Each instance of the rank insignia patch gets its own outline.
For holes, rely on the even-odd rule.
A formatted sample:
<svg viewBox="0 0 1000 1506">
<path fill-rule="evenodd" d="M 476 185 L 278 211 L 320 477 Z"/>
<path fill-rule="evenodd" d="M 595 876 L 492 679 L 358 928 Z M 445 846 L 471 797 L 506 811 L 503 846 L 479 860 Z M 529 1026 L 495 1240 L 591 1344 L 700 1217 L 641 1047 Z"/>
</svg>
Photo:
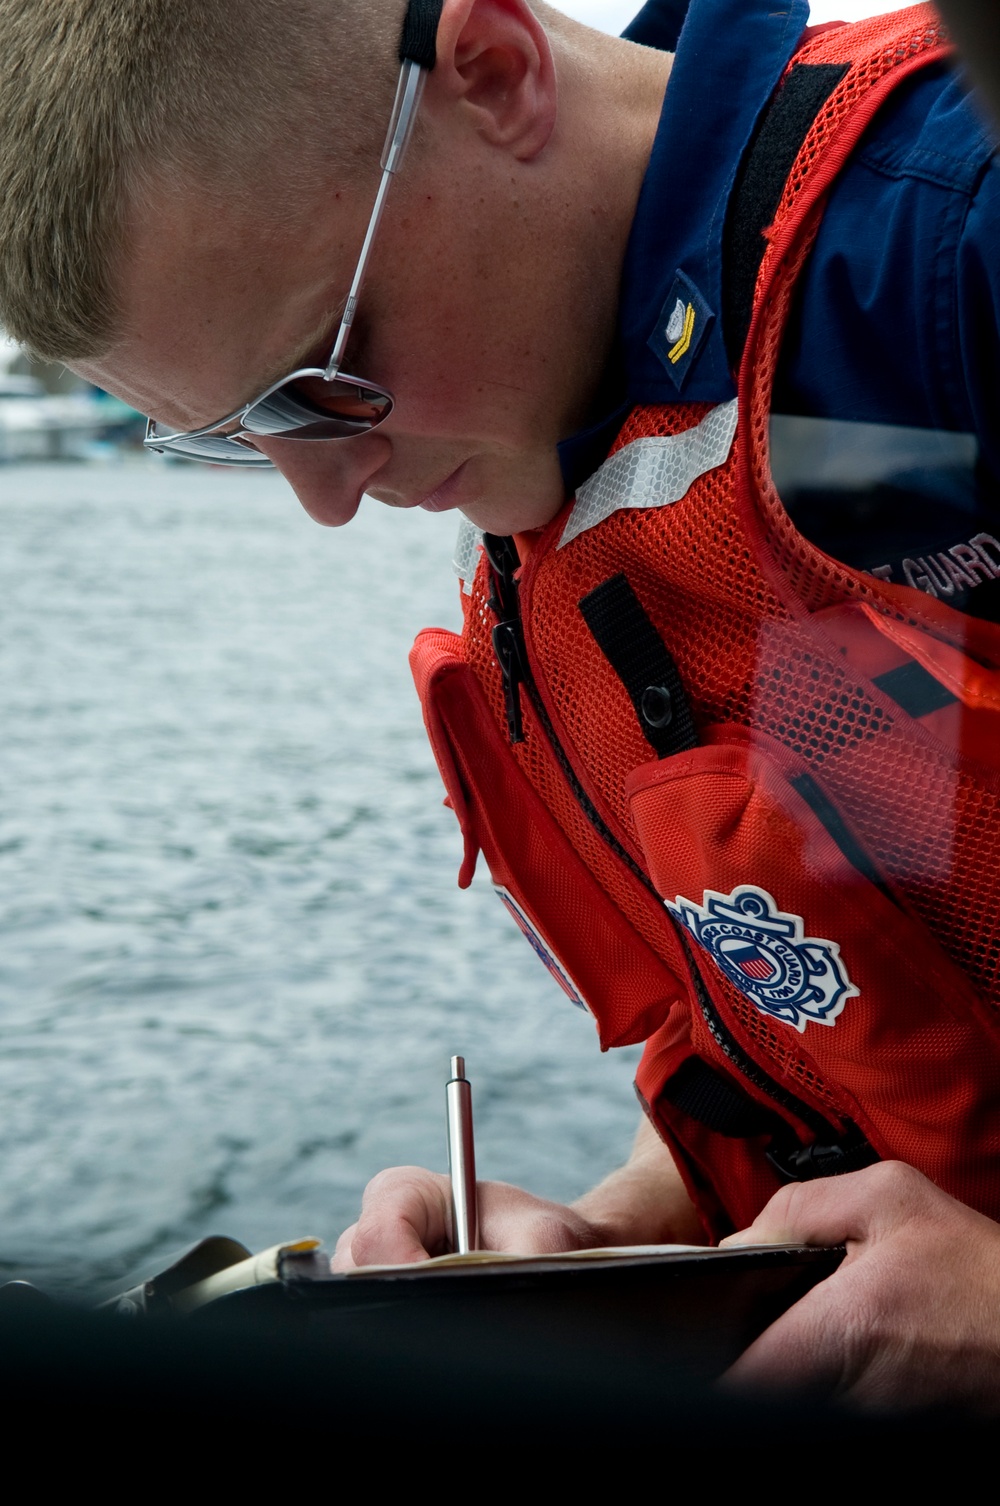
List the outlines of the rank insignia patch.
<svg viewBox="0 0 1000 1506">
<path fill-rule="evenodd" d="M 741 885 L 728 896 L 705 890 L 702 906 L 679 895 L 673 903 L 666 901 L 666 907 L 712 957 L 727 977 L 763 1012 L 803 1032 L 810 1021 L 832 1026 L 848 1000 L 861 992 L 849 979 L 836 942 L 805 936 L 802 917 L 781 912 L 770 894 L 754 885 Z"/>
<path fill-rule="evenodd" d="M 713 311 L 695 284 L 685 273 L 678 270 L 648 343 L 659 358 L 678 391 L 682 389 L 698 355 L 715 317 Z"/>
</svg>

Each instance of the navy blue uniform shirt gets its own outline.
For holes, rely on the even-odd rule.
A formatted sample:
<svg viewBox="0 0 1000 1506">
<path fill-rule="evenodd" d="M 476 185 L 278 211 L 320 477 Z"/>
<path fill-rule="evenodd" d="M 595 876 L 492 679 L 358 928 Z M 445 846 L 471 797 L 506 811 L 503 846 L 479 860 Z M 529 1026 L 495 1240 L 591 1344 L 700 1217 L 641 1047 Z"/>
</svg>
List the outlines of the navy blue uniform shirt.
<svg viewBox="0 0 1000 1506">
<path fill-rule="evenodd" d="M 833 187 L 816 243 L 801 279 L 786 336 L 773 402 L 780 419 L 773 430 L 776 480 L 797 525 L 827 551 L 855 566 L 919 586 L 976 615 L 1000 617 L 1000 175 L 990 130 L 954 67 L 933 65 L 904 82 L 881 109 Z M 722 321 L 723 237 L 726 213 L 741 158 L 809 19 L 805 0 L 650 0 L 625 34 L 633 40 L 677 52 L 625 259 L 615 354 L 592 427 L 559 447 L 571 489 L 600 463 L 628 409 L 636 403 L 728 400 L 735 394 Z M 698 308 L 694 337 L 683 361 L 668 362 L 664 329 L 678 297 Z M 968 565 L 970 546 L 997 565 L 995 581 Z M 788 434 L 792 442 L 783 466 L 781 445 Z"/>
</svg>

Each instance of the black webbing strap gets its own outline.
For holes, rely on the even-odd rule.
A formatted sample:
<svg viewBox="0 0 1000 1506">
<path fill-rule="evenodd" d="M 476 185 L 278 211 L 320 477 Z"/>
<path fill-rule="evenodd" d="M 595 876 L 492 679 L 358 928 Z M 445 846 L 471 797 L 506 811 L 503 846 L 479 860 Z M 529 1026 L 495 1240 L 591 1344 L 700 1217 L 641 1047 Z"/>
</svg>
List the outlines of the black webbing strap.
<svg viewBox="0 0 1000 1506">
<path fill-rule="evenodd" d="M 696 746 L 697 738 L 687 698 L 676 665 L 624 574 L 615 575 L 579 601 L 579 608 L 595 640 L 627 690 L 644 736 L 661 758 Z"/>
<path fill-rule="evenodd" d="M 436 35 L 444 0 L 410 0 L 404 21 L 399 50 L 399 62 L 412 61 L 429 70 L 434 68 L 436 60 Z"/>
<path fill-rule="evenodd" d="M 756 280 L 767 244 L 762 233 L 773 221 L 787 178 L 813 121 L 851 64 L 795 64 L 762 117 L 742 159 L 730 200 L 723 242 L 723 326 L 730 367 L 736 371 L 749 330 Z"/>
<path fill-rule="evenodd" d="M 917 661 L 909 661 L 901 666 L 874 677 L 873 682 L 908 715 L 914 718 L 922 717 L 956 702 L 958 698 Z"/>
</svg>

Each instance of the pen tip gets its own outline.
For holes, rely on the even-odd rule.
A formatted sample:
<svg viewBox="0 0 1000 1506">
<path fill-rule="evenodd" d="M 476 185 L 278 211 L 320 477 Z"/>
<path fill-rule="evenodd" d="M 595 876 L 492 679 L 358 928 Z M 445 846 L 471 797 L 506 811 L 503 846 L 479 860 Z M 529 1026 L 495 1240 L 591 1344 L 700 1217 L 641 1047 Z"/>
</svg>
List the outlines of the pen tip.
<svg viewBox="0 0 1000 1506">
<path fill-rule="evenodd" d="M 465 1079 L 465 1059 L 461 1056 L 451 1056 L 451 1073 L 452 1079 L 457 1079 L 461 1080 Z"/>
</svg>

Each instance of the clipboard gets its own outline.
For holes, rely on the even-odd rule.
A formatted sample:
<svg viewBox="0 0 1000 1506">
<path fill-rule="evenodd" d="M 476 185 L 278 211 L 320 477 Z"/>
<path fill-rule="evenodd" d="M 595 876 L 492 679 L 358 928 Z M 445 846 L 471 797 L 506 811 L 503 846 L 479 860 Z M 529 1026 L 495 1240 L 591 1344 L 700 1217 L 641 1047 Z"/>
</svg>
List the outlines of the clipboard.
<svg viewBox="0 0 1000 1506">
<path fill-rule="evenodd" d="M 221 1324 L 352 1348 L 362 1344 L 371 1355 L 417 1355 L 431 1345 L 461 1355 L 473 1346 L 513 1372 L 554 1350 L 591 1368 L 605 1355 L 616 1363 L 667 1365 L 696 1384 L 716 1380 L 766 1327 L 840 1265 L 845 1249 L 768 1244 L 727 1249 L 676 1246 L 632 1247 L 540 1257 L 449 1256 L 412 1265 L 364 1268 L 348 1275 L 332 1275 L 323 1251 L 285 1249 L 278 1260 L 275 1281 L 222 1295 L 190 1315 L 196 1323 Z"/>
</svg>

